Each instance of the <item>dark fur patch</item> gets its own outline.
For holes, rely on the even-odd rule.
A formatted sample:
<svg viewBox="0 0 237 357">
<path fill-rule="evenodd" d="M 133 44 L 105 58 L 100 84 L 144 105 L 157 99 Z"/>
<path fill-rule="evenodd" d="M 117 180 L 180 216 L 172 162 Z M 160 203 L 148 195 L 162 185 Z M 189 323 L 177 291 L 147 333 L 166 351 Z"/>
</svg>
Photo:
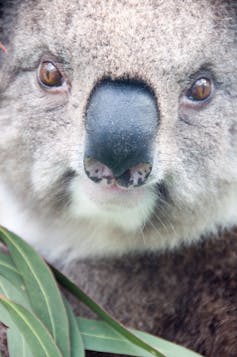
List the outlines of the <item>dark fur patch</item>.
<svg viewBox="0 0 237 357">
<path fill-rule="evenodd" d="M 236 268 L 237 260 L 237 230 L 236 230 L 202 242 L 195 246 L 186 248 L 179 252 L 147 255 L 138 257 L 129 256 L 120 260 L 87 261 L 78 263 L 75 280 L 94 296 L 100 296 L 100 303 L 122 322 L 130 326 L 147 331 L 190 348 L 208 357 L 219 357 L 224 356 L 237 357 L 237 272 Z M 75 310 L 81 314 L 85 310 L 81 306 Z"/>
</svg>

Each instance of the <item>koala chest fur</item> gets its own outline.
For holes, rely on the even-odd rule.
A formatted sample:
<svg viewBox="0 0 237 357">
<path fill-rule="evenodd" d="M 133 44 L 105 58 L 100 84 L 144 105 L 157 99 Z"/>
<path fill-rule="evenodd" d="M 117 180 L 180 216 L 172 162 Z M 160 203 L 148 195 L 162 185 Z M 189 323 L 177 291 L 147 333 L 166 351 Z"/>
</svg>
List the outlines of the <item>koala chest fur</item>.
<svg viewBox="0 0 237 357">
<path fill-rule="evenodd" d="M 170 338 L 208 355 L 237 356 L 237 345 L 231 333 L 237 325 L 235 290 L 237 280 L 234 271 L 237 255 L 234 227 L 237 221 L 237 84 L 236 5 L 234 1 L 209 0 L 176 2 L 172 0 L 72 1 L 50 0 L 0 2 L 2 13 L 0 39 L 8 49 L 7 55 L 0 52 L 0 223 L 19 234 L 33 245 L 49 260 L 64 268 L 90 292 L 124 322 Z M 128 291 L 133 297 L 133 308 L 129 308 Z"/>
</svg>

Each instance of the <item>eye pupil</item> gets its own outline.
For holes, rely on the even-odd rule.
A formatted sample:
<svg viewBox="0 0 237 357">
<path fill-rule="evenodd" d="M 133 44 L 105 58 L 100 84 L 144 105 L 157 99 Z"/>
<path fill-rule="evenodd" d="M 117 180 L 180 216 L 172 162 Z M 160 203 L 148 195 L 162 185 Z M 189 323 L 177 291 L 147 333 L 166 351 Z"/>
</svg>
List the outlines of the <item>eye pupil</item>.
<svg viewBox="0 0 237 357">
<path fill-rule="evenodd" d="M 201 101 L 206 99 L 210 96 L 211 92 L 212 86 L 210 79 L 206 78 L 201 78 L 197 80 L 196 80 L 194 84 L 192 86 L 188 94 L 189 99 L 196 101 Z"/>
<path fill-rule="evenodd" d="M 63 79 L 62 75 L 55 65 L 51 62 L 43 62 L 40 67 L 39 74 L 39 79 L 42 84 L 49 87 L 57 87 L 62 85 Z"/>
<path fill-rule="evenodd" d="M 47 70 L 46 75 L 47 79 L 50 80 L 50 72 L 51 71 Z"/>
</svg>

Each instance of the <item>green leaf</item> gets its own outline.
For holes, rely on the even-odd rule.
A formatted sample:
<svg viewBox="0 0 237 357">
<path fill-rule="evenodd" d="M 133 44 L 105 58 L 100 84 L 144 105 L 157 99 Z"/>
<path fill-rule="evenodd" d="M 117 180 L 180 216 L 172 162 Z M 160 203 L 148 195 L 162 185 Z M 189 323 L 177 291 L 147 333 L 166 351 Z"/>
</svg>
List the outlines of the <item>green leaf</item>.
<svg viewBox="0 0 237 357">
<path fill-rule="evenodd" d="M 11 233 L 2 227 L 0 227 L 0 239 L 7 245 L 11 255 L 11 257 L 22 276 L 28 293 L 33 310 L 45 325 L 54 338 L 57 344 L 62 352 L 64 357 L 70 357 L 69 324 L 64 304 L 59 290 L 52 274 L 48 267 L 41 257 L 37 254 L 33 248 L 15 234 Z"/>
<path fill-rule="evenodd" d="M 1 294 L 10 299 L 14 298 L 16 302 L 21 304 L 26 307 L 29 307 L 29 303 L 27 300 L 27 296 L 25 299 L 24 294 L 24 293 L 16 288 L 7 280 L 4 277 L 0 276 L 0 294 Z M 1 309 L 0 312 L 1 312 L 0 317 L 0 321 L 4 323 L 8 326 L 11 324 L 12 320 L 11 320 L 10 316 L 5 309 Z"/>
<path fill-rule="evenodd" d="M 15 287 L 24 289 L 25 288 L 23 280 L 21 276 L 16 269 L 15 265 L 10 256 L 2 253 L 0 251 L 0 275 L 4 277 L 11 282 L 12 282 Z"/>
<path fill-rule="evenodd" d="M 84 342 L 86 349 L 92 351 L 122 354 L 141 357 L 148 357 L 152 354 L 144 352 L 141 348 L 134 345 L 124 338 L 113 329 L 106 323 L 102 321 L 91 320 L 83 318 L 77 318 L 80 329 Z M 145 341 L 158 348 L 168 357 L 201 357 L 200 355 L 183 347 L 177 345 L 160 338 L 150 335 L 146 333 L 135 330 L 130 330 L 135 334 L 140 337 Z"/>
<path fill-rule="evenodd" d="M 0 303 L 8 312 L 11 318 L 21 332 L 30 348 L 32 352 L 33 356 L 42 357 L 63 357 L 54 340 L 40 320 L 34 315 L 19 304 L 14 303 L 3 296 L 0 296 Z"/>
<path fill-rule="evenodd" d="M 24 289 L 20 288 L 21 289 L 18 289 L 10 282 L 6 279 L 4 277 L 0 276 L 0 293 L 5 296 L 9 299 L 13 300 L 14 298 L 14 302 L 15 302 L 22 305 L 26 308 L 30 310 L 31 310 L 29 299 Z"/>
<path fill-rule="evenodd" d="M 6 309 L 5 309 L 0 306 L 0 320 L 7 325 L 12 327 L 7 330 L 7 335 L 8 347 L 9 353 L 11 357 L 33 357 L 30 349 L 21 333 L 17 327 L 12 320 L 9 314 Z M 7 297 L 9 299 L 13 300 L 17 303 L 23 305 L 26 309 L 31 309 L 28 297 L 25 291 L 20 288 L 16 288 L 13 284 L 6 279 L 0 275 L 0 293 Z"/>
<path fill-rule="evenodd" d="M 29 309 L 31 308 L 30 306 L 29 299 L 26 293 L 25 287 L 21 275 L 17 271 L 13 262 L 9 255 L 4 254 L 0 252 L 0 292 L 10 299 L 16 302 L 21 304 Z M 12 327 L 7 330 L 7 336 L 9 355 L 12 357 L 33 357 L 30 349 L 16 325 L 14 324 L 6 310 L 0 307 L 0 320 L 5 322 L 8 325 Z M 6 318 L 6 314 L 8 315 Z"/>
<path fill-rule="evenodd" d="M 14 263 L 9 254 L 5 253 L 3 253 L 0 249 L 0 260 L 2 263 L 6 263 L 8 265 L 12 266 L 13 269 L 16 270 L 14 267 L 15 267 L 14 264 Z"/>
<path fill-rule="evenodd" d="M 132 343 L 116 331 L 106 323 L 101 321 L 92 320 L 88 320 L 83 318 L 78 318 L 78 322 L 79 326 L 86 350 L 99 352 L 121 354 L 142 357 L 150 357 L 154 355 L 137 346 Z"/>
<path fill-rule="evenodd" d="M 8 348 L 10 357 L 20 357 L 18 356 L 25 357 L 34 357 L 29 346 L 25 340 L 24 336 L 20 333 L 18 328 L 14 325 L 14 327 L 9 328 L 7 332 L 7 336 Z"/>
<path fill-rule="evenodd" d="M 71 357 L 84 357 L 85 355 L 85 351 L 84 344 L 79 328 L 76 317 L 75 316 L 70 305 L 67 301 L 66 298 L 64 301 L 69 320 L 70 333 L 71 349 Z"/>
<path fill-rule="evenodd" d="M 197 353 L 186 348 L 166 340 L 149 334 L 147 333 L 135 330 L 131 331 L 139 337 L 142 338 L 148 343 L 162 350 L 169 357 L 203 357 L 203 356 Z"/>
<path fill-rule="evenodd" d="M 50 267 L 53 271 L 56 278 L 60 284 L 86 305 L 94 312 L 110 325 L 113 328 L 132 343 L 153 355 L 159 357 L 164 357 L 166 356 L 157 350 L 157 349 L 143 341 L 140 337 L 138 337 L 131 332 L 118 322 L 111 317 L 104 309 L 97 304 L 87 295 L 78 287 L 59 271 L 53 267 Z"/>
<path fill-rule="evenodd" d="M 1 316 L 0 320 L 5 322 L 9 326 L 11 326 L 11 328 L 7 330 L 7 335 L 8 347 L 9 353 L 11 357 L 19 357 L 17 356 L 26 357 L 33 357 L 30 349 L 26 343 L 22 335 L 17 327 L 12 321 L 9 315 L 4 318 L 4 311 L 3 312 L 0 307 L 0 316 Z M 14 299 L 14 301 L 20 304 L 29 309 L 31 309 L 28 297 L 26 294 L 23 284 L 16 288 L 11 282 L 4 278 L 5 277 L 0 276 L 0 292 L 10 299 Z M 1 255 L 0 260 L 3 259 Z M 6 309 L 5 313 L 7 313 Z"/>
</svg>

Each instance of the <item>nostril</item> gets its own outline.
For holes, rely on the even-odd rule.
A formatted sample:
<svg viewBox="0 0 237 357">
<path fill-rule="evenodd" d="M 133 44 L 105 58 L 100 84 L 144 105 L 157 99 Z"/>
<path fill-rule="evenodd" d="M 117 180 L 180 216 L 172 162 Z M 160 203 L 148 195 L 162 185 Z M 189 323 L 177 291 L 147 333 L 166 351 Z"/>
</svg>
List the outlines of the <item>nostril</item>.
<svg viewBox="0 0 237 357">
<path fill-rule="evenodd" d="M 126 171 L 120 176 L 116 179 L 116 181 L 120 186 L 129 187 L 129 186 L 136 187 L 143 185 L 147 180 L 147 179 L 150 174 L 152 169 L 152 165 L 148 163 L 141 163 L 137 165 Z"/>
<path fill-rule="evenodd" d="M 139 186 L 146 182 L 146 181 L 150 174 L 152 170 L 152 165 L 148 163 L 142 163 L 135 166 L 135 167 L 131 169 L 131 176 L 133 181 L 133 185 L 135 186 Z"/>
<path fill-rule="evenodd" d="M 108 185 L 109 184 L 110 184 L 114 177 L 112 172 L 107 166 L 96 160 L 89 157 L 88 157 L 84 159 L 84 169 L 88 177 L 93 181 L 97 183 L 103 180 L 106 180 Z"/>
<path fill-rule="evenodd" d="M 84 160 L 84 168 L 87 175 L 91 180 L 97 183 L 101 182 L 103 179 L 107 184 L 116 183 L 120 186 L 125 187 L 137 187 L 143 185 L 146 181 L 152 170 L 152 165 L 148 163 L 141 163 L 127 170 L 120 176 L 115 176 L 110 168 L 98 161 L 87 156 Z"/>
</svg>

